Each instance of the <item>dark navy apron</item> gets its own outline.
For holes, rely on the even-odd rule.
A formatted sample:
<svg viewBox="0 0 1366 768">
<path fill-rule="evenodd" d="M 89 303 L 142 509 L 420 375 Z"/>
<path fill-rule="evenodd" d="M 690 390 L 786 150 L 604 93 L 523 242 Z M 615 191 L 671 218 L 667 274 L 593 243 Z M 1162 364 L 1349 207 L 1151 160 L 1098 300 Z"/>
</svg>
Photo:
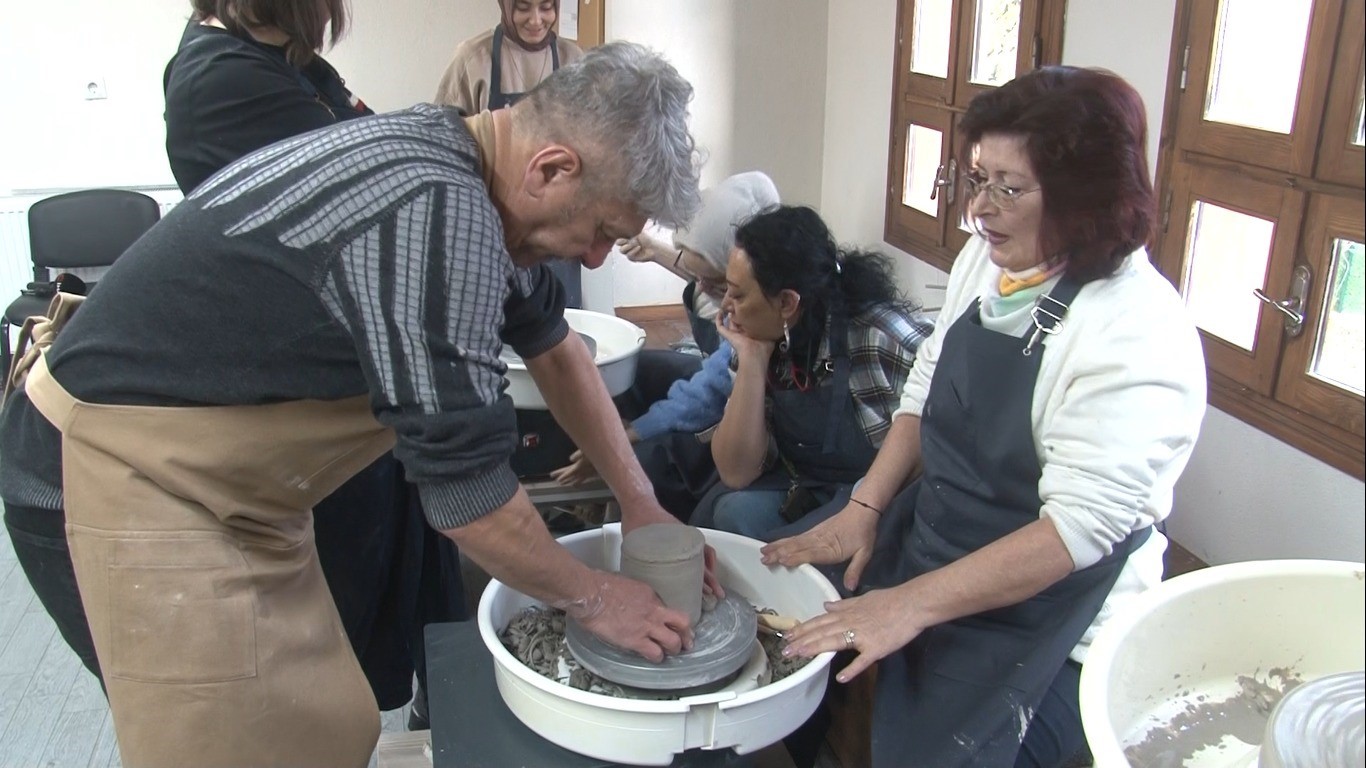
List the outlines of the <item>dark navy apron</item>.
<svg viewBox="0 0 1366 768">
<path fill-rule="evenodd" d="M 924 475 L 890 504 L 879 529 L 878 545 L 865 582 L 871 588 L 891 587 L 947 565 L 1039 519 L 1041 465 L 1034 446 L 1031 409 L 1041 359 L 1046 348 L 1038 343 L 1044 335 L 1063 331 L 1063 317 L 1080 286 L 1066 276 L 1035 308 L 1035 326 L 1021 338 L 995 332 L 981 326 L 979 300 L 948 329 L 924 407 L 921 428 Z M 1112 553 L 1092 566 L 1073 573 L 1021 603 L 976 614 L 930 628 L 905 647 L 879 661 L 875 699 L 872 744 L 875 767 L 927 766 L 931 768 L 1012 766 L 1035 710 L 1070 653 L 1099 612 L 1128 557 L 1152 532 L 1146 527 L 1116 545 Z"/>
<path fill-rule="evenodd" d="M 844 494 L 866 473 L 877 453 L 853 411 L 849 389 L 850 365 L 846 317 L 836 315 L 831 318 L 829 337 L 829 359 L 818 363 L 813 375 L 816 385 L 804 390 L 769 387 L 767 422 L 782 461 L 779 467 L 764 474 L 742 490 L 799 490 L 812 495 L 813 505 L 808 512 Z M 692 519 L 695 524 L 708 526 L 713 518 L 714 505 L 721 495 L 737 491 L 718 482 L 700 501 Z"/>
<path fill-rule="evenodd" d="M 526 92 L 504 93 L 501 88 L 502 67 L 503 27 L 501 23 L 495 27 L 493 38 L 488 110 L 492 111 L 511 106 L 524 97 Z M 552 259 L 544 263 L 560 281 L 566 292 L 566 306 L 570 308 L 582 308 L 582 282 L 581 267 L 576 263 L 571 263 L 558 259 Z M 553 38 L 549 44 L 552 57 L 552 72 L 557 71 L 560 66 L 557 43 Z"/>
<path fill-rule="evenodd" d="M 492 58 L 491 73 L 489 85 L 489 100 L 488 109 L 491 111 L 511 106 L 525 96 L 525 92 L 511 93 L 504 93 L 501 88 L 502 60 L 502 44 L 504 39 L 503 26 L 500 24 L 495 27 L 492 48 Z M 560 65 L 558 54 L 558 45 L 553 38 L 549 45 L 552 57 L 552 72 L 557 71 Z"/>
</svg>

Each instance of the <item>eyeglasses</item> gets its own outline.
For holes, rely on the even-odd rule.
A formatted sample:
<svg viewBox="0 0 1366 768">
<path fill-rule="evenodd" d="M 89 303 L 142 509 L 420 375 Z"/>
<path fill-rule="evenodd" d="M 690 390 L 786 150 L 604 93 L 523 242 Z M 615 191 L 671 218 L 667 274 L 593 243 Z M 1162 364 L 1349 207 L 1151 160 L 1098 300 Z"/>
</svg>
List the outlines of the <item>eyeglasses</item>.
<svg viewBox="0 0 1366 768">
<path fill-rule="evenodd" d="M 678 265 L 678 271 L 684 274 L 689 279 L 697 283 L 697 290 L 714 298 L 719 299 L 725 295 L 727 284 L 724 276 L 719 278 L 700 275 L 683 264 Z"/>
<path fill-rule="evenodd" d="M 1011 210 L 1020 198 L 1027 194 L 1041 190 L 1040 186 L 1029 189 L 1021 189 L 1009 186 L 999 182 L 991 182 L 981 175 L 973 173 L 966 173 L 962 177 L 967 189 L 969 201 L 975 199 L 979 193 L 985 191 L 988 199 L 991 204 L 1001 210 Z"/>
</svg>

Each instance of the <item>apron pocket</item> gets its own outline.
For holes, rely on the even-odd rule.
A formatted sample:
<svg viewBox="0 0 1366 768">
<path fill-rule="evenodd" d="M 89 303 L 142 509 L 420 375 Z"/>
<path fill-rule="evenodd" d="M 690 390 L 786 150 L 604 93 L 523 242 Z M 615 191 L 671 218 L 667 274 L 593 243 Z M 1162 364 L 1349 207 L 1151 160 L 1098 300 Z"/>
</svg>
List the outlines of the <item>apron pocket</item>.
<svg viewBox="0 0 1366 768">
<path fill-rule="evenodd" d="M 256 676 L 256 644 L 253 593 L 248 589 L 248 568 L 232 540 L 216 536 L 122 539 L 112 542 L 116 554 L 109 566 L 110 657 L 106 673 L 114 678 L 151 683 L 214 683 L 250 678 Z"/>
</svg>

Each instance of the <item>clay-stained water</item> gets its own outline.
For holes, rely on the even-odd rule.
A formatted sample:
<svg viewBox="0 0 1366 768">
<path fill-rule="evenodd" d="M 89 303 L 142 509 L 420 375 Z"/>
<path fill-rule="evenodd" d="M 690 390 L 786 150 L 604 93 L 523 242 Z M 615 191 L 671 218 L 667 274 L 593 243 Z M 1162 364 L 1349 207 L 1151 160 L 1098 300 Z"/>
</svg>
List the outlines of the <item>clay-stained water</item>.
<svg viewBox="0 0 1366 768">
<path fill-rule="evenodd" d="M 1187 699 L 1182 710 L 1165 722 L 1149 730 L 1141 742 L 1125 749 L 1125 755 L 1133 768 L 1184 768 L 1199 755 L 1203 757 L 1210 751 L 1225 751 L 1227 759 L 1221 762 L 1226 765 L 1238 765 L 1262 740 L 1270 713 L 1285 694 L 1303 682 L 1299 675 L 1285 668 L 1271 669 L 1263 679 L 1256 674 L 1236 677 L 1239 690 L 1234 696 L 1208 701 L 1204 695 Z"/>
</svg>

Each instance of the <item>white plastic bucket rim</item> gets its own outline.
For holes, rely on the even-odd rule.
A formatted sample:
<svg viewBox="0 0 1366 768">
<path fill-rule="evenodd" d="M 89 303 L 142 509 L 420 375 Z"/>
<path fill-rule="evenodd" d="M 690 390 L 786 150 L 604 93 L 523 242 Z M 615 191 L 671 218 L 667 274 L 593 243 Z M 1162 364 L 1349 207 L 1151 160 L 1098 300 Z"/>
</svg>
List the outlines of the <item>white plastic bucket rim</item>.
<svg viewBox="0 0 1366 768">
<path fill-rule="evenodd" d="M 1097 768 L 1128 766 L 1123 739 L 1132 734 L 1133 723 L 1114 723 L 1114 696 L 1133 698 L 1144 694 L 1121 682 L 1126 664 L 1141 664 L 1154 671 L 1149 677 L 1172 679 L 1172 688 L 1190 688 L 1189 679 L 1178 684 L 1172 672 L 1227 663 L 1227 659 L 1187 660 L 1179 658 L 1187 650 L 1176 636 L 1168 647 L 1135 649 L 1129 643 L 1146 623 L 1163 619 L 1162 613 L 1217 590 L 1251 589 L 1260 581 L 1264 587 L 1276 586 L 1276 580 L 1318 579 L 1344 587 L 1341 604 L 1360 613 L 1366 568 L 1362 563 L 1326 560 L 1288 559 L 1252 561 L 1215 566 L 1177 576 L 1137 596 L 1108 622 L 1091 645 L 1080 679 L 1079 694 L 1083 727 Z M 1361 620 L 1348 618 L 1342 625 L 1357 634 L 1346 639 L 1343 649 L 1318 653 L 1320 659 L 1308 659 L 1311 643 L 1323 638 L 1306 638 L 1304 654 L 1311 675 L 1361 668 L 1361 649 L 1366 643 L 1366 629 Z M 1268 673 L 1272 666 L 1297 662 L 1294 658 L 1274 660 L 1259 669 L 1241 669 L 1240 674 Z M 1229 646 L 1246 652 L 1247 644 L 1260 641 L 1255 637 L 1231 637 Z M 1217 629 L 1237 622 L 1210 617 L 1210 628 Z M 1252 592 L 1238 596 L 1235 605 L 1245 605 Z M 1327 611 L 1328 606 L 1305 607 L 1309 613 Z M 1197 632 L 1201 628 L 1185 627 L 1187 633 Z M 1323 669 L 1324 664 L 1343 669 Z M 1280 632 L 1286 628 L 1270 624 Z"/>
<path fill-rule="evenodd" d="M 586 334 L 594 338 L 598 352 L 595 361 L 609 394 L 614 397 L 626 391 L 634 382 L 638 354 L 646 341 L 646 333 L 642 328 L 624 319 L 609 314 L 569 308 L 564 310 L 565 318 L 572 331 Z M 503 362 L 508 366 L 506 393 L 512 398 L 514 406 L 520 409 L 543 410 L 547 408 L 545 401 L 522 361 L 505 358 Z"/>
<path fill-rule="evenodd" d="M 833 653 L 822 653 L 793 674 L 777 682 L 740 693 L 723 691 L 668 701 L 630 700 L 581 691 L 551 680 L 526 667 L 505 648 L 498 637 L 502 622 L 495 621 L 495 611 L 509 614 L 538 603 L 494 579 L 483 592 L 476 615 L 481 636 L 493 659 L 499 691 L 516 717 L 534 731 L 562 747 L 597 758 L 638 765 L 668 765 L 677 754 L 691 748 L 731 748 L 741 755 L 775 743 L 804 722 L 822 698 Z M 800 582 L 807 610 L 794 616 L 803 620 L 819 613 L 824 602 L 839 599 L 838 592 L 818 570 L 808 565 L 795 568 L 770 568 L 759 563 L 759 541 L 727 532 L 702 529 L 708 543 L 718 550 L 718 556 L 752 555 L 752 562 L 727 564 L 731 567 L 779 572 L 779 578 Z M 571 551 L 593 546 L 620 548 L 620 523 L 559 538 Z M 776 725 L 772 718 L 786 718 Z"/>
</svg>

